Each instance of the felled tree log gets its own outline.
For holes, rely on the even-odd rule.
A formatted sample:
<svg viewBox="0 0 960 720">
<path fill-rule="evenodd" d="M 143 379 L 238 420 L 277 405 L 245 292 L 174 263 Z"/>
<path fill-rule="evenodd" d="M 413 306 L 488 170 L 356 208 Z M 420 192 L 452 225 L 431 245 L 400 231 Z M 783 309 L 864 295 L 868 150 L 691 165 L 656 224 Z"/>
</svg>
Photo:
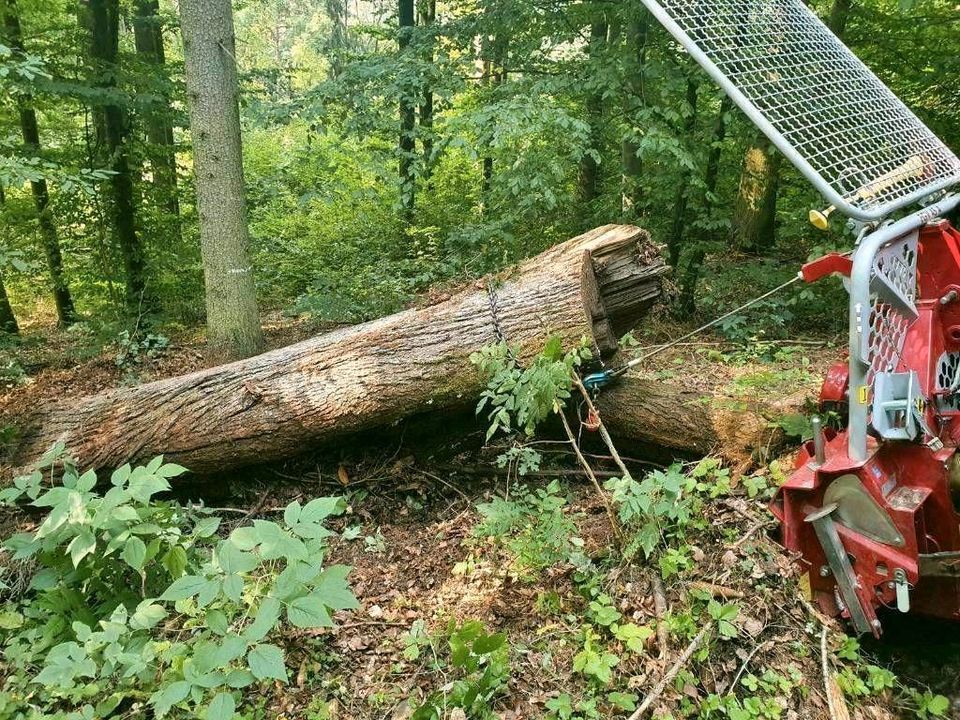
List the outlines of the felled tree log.
<svg viewBox="0 0 960 720">
<path fill-rule="evenodd" d="M 76 401 L 39 409 L 24 425 L 10 462 L 16 469 L 29 466 L 58 441 L 83 468 L 104 469 L 161 455 L 198 473 L 217 472 L 300 454 L 314 445 L 376 426 L 388 425 L 410 415 L 474 401 L 486 383 L 468 359 L 471 353 L 502 338 L 519 348 L 521 360 L 537 354 L 550 336 L 559 336 L 568 347 L 590 337 L 603 355 L 615 351 L 618 338 L 635 324 L 660 297 L 660 278 L 666 269 L 658 249 L 643 230 L 628 226 L 606 226 L 552 248 L 504 275 L 477 284 L 440 303 L 344 329 L 242 361 L 131 388 L 114 389 Z"/>
<path fill-rule="evenodd" d="M 774 451 L 784 441 L 784 434 L 775 421 L 785 413 L 797 411 L 802 398 L 776 402 L 762 403 L 689 389 L 628 374 L 598 397 L 598 408 L 605 423 L 613 436 L 695 455 L 717 455 L 733 463 L 743 463 Z"/>
</svg>

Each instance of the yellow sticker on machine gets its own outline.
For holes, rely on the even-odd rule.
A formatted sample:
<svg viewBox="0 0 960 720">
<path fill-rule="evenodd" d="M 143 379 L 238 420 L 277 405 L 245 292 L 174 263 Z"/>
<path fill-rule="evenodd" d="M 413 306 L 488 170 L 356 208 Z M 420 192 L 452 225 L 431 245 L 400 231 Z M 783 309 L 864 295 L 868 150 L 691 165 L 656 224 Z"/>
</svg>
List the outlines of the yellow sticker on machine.
<svg viewBox="0 0 960 720">
<path fill-rule="evenodd" d="M 802 574 L 799 580 L 799 587 L 802 597 L 808 601 L 812 601 L 812 589 L 811 587 L 810 572 Z"/>
<path fill-rule="evenodd" d="M 860 404 L 868 404 L 870 399 L 870 387 L 866 385 L 860 386 L 858 394 L 858 399 Z"/>
</svg>

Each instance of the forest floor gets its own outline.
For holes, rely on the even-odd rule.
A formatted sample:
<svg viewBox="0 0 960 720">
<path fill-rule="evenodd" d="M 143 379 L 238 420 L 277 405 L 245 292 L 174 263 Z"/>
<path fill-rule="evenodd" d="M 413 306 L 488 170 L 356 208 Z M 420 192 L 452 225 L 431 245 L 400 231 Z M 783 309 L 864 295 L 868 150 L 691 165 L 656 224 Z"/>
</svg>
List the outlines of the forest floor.
<svg viewBox="0 0 960 720">
<path fill-rule="evenodd" d="M 217 506 L 232 525 L 277 514 L 292 500 L 342 493 L 349 505 L 346 514 L 335 521 L 329 561 L 353 566 L 351 585 L 361 609 L 339 615 L 337 629 L 292 632 L 282 639 L 288 650 L 291 685 L 278 685 L 259 699 L 260 716 L 310 719 L 410 718 L 420 704 L 474 689 L 491 717 L 573 720 L 630 715 L 707 624 L 716 628 L 650 709 L 650 717 L 805 719 L 828 718 L 821 639 L 826 626 L 828 662 L 856 719 L 919 717 L 916 697 L 927 689 L 960 699 L 960 629 L 890 616 L 888 639 L 861 647 L 800 597 L 797 565 L 771 538 L 775 527 L 765 505 L 780 472 L 776 463 L 735 478 L 716 463 L 679 460 L 664 471 L 692 477 L 689 521 L 663 541 L 658 563 L 618 561 L 610 550 L 617 543 L 597 492 L 580 476 L 568 445 L 545 440 L 536 445 L 545 458 L 540 470 L 522 479 L 497 465 L 500 448 L 484 446 L 481 424 L 466 422 L 452 434 L 411 426 L 205 485 L 186 486 L 178 493 Z M 53 343 L 27 341 L 10 355 L 10 373 L 0 394 L 0 425 L 9 424 L 39 402 L 187 372 L 211 364 L 196 335 L 175 336 L 169 348 L 131 363 L 116 363 L 116 348 L 87 355 L 71 333 L 55 333 Z M 644 371 L 660 379 L 746 393 L 812 393 L 826 367 L 840 354 L 832 342 L 731 344 L 709 339 L 666 352 Z M 483 657 L 488 673 L 475 672 L 451 651 L 451 645 L 496 632 L 505 634 L 504 646 Z M 266 323 L 269 346 L 277 348 L 316 333 L 319 327 L 278 316 Z M 680 332 L 665 323 L 635 343 L 637 353 Z M 0 526 L 26 528 L 37 520 L 7 512 Z M 665 461 L 628 460 L 637 478 Z M 599 449 L 591 458 L 599 472 L 614 474 L 615 468 Z M 453 711 L 446 717 L 484 716 Z"/>
</svg>

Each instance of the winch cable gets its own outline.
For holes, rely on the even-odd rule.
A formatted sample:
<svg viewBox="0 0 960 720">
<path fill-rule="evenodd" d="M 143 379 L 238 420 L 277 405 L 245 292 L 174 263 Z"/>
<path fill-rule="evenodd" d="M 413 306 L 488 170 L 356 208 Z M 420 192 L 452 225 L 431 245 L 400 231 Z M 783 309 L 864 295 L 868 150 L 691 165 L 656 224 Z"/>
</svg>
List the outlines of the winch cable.
<svg viewBox="0 0 960 720">
<path fill-rule="evenodd" d="M 803 280 L 803 275 L 798 273 L 794 278 L 757 297 L 698 328 L 666 344 L 660 346 L 648 353 L 632 360 L 621 367 L 589 375 L 582 380 L 584 387 L 593 393 L 596 393 L 615 380 L 644 362 L 717 325 L 727 319 L 769 298 Z"/>
</svg>

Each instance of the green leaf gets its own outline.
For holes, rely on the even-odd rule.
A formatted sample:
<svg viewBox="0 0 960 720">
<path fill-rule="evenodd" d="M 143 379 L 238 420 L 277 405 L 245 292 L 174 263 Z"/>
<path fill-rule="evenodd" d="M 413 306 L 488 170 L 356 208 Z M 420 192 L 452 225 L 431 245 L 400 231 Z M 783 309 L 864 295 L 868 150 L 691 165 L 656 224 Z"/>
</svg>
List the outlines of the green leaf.
<svg viewBox="0 0 960 720">
<path fill-rule="evenodd" d="M 268 597 L 263 600 L 251 625 L 247 627 L 244 636 L 247 640 L 255 642 L 261 640 L 272 630 L 280 616 L 281 606 L 281 602 L 277 599 L 272 597 Z"/>
<path fill-rule="evenodd" d="M 242 594 L 244 582 L 242 577 L 238 575 L 229 575 L 223 579 L 222 591 L 224 595 L 233 602 L 239 602 Z"/>
<path fill-rule="evenodd" d="M 161 561 L 162 565 L 167 571 L 172 579 L 176 580 L 184 574 L 188 561 L 186 550 L 181 546 L 177 545 L 169 549 L 164 555 Z"/>
<path fill-rule="evenodd" d="M 125 464 L 113 472 L 111 476 L 111 483 L 115 486 L 120 486 L 124 484 L 130 476 L 132 469 L 130 464 Z"/>
<path fill-rule="evenodd" d="M 166 478 L 171 478 L 176 477 L 188 472 L 188 469 L 176 464 L 170 463 L 160 466 L 155 472 L 159 477 Z"/>
<path fill-rule="evenodd" d="M 170 484 L 164 479 L 151 474 L 145 474 L 138 468 L 132 476 L 129 482 L 129 491 L 132 498 L 144 504 L 150 501 L 153 495 L 162 492 L 170 490 Z"/>
<path fill-rule="evenodd" d="M 289 526 L 295 525 L 298 521 L 302 511 L 302 507 L 298 501 L 293 501 L 285 508 L 284 515 L 284 523 Z"/>
<path fill-rule="evenodd" d="M 82 559 L 96 548 L 96 540 L 92 532 L 85 527 L 71 542 L 66 550 L 69 552 L 74 568 L 78 566 Z"/>
<path fill-rule="evenodd" d="M 317 523 L 321 522 L 330 516 L 338 513 L 342 504 L 342 498 L 338 497 L 323 497 L 312 500 L 305 505 L 299 515 L 298 522 L 303 523 Z"/>
<path fill-rule="evenodd" d="M 135 536 L 130 536 L 127 540 L 121 553 L 122 559 L 129 565 L 136 570 L 141 571 L 147 552 L 146 546 L 140 538 Z"/>
<path fill-rule="evenodd" d="M 162 688 L 153 694 L 150 698 L 149 703 L 154 706 L 155 716 L 160 718 L 166 715 L 174 705 L 184 700 L 188 696 L 190 689 L 190 683 L 181 680 L 174 682 L 167 686 Z"/>
<path fill-rule="evenodd" d="M 219 544 L 216 551 L 217 561 L 221 569 L 228 574 L 234 574 L 248 572 L 252 570 L 258 566 L 259 562 L 256 556 L 249 552 L 240 549 L 231 541 L 226 541 Z"/>
<path fill-rule="evenodd" d="M 280 648 L 271 644 L 258 644 L 248 652 L 247 661 L 251 672 L 257 680 L 274 679 L 287 682 L 287 672 L 284 662 L 284 654 Z"/>
<path fill-rule="evenodd" d="M 321 598 L 315 594 L 298 598 L 287 605 L 287 616 L 290 623 L 297 627 L 304 628 L 333 627 L 333 622 Z"/>
<path fill-rule="evenodd" d="M 161 596 L 162 600 L 174 601 L 188 598 L 197 594 L 206 587 L 208 580 L 201 576 L 191 575 L 187 575 L 173 582 Z"/>
<path fill-rule="evenodd" d="M 167 610 L 160 605 L 149 600 L 145 600 L 140 603 L 130 619 L 130 627 L 136 630 L 152 628 L 160 622 L 167 616 Z"/>
<path fill-rule="evenodd" d="M 231 720 L 235 713 L 235 702 L 231 693 L 225 692 L 220 692 L 212 700 L 206 710 L 206 720 Z"/>
<path fill-rule="evenodd" d="M 197 522 L 194 528 L 194 534 L 198 537 L 204 538 L 213 536 L 217 531 L 221 523 L 221 518 L 217 517 L 208 517 L 202 519 Z"/>
<path fill-rule="evenodd" d="M 208 628 L 218 635 L 222 636 L 226 634 L 228 629 L 228 620 L 225 614 L 219 610 L 215 609 L 207 612 L 206 617 L 206 624 Z"/>
<path fill-rule="evenodd" d="M 348 573 L 353 569 L 349 566 L 337 565 L 325 569 L 320 575 L 316 582 L 314 593 L 327 606 L 334 610 L 356 609 L 360 607 L 359 603 L 354 595 L 350 590 L 346 580 Z"/>
</svg>

